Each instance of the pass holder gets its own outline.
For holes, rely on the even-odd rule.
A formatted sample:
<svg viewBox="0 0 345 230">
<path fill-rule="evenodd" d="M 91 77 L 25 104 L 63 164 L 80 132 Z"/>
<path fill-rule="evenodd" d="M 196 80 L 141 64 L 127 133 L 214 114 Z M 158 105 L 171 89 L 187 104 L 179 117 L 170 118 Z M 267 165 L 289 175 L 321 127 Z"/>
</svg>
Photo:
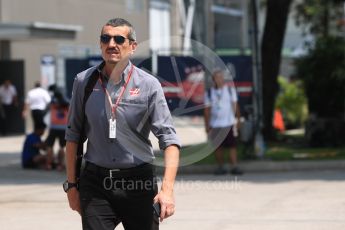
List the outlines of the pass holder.
<svg viewBox="0 0 345 230">
<path fill-rule="evenodd" d="M 134 68 L 134 65 L 131 65 L 131 68 L 129 73 L 127 79 L 122 87 L 119 95 L 114 105 L 112 102 L 112 100 L 110 95 L 106 88 L 103 86 L 103 82 L 101 77 L 99 77 L 100 85 L 101 85 L 104 92 L 105 93 L 109 103 L 111 107 L 111 117 L 109 120 L 109 138 L 112 139 L 116 139 L 116 121 L 115 116 L 117 108 L 127 87 L 127 85 L 129 81 L 131 78 L 132 72 Z"/>
<path fill-rule="evenodd" d="M 109 138 L 112 139 L 116 139 L 116 119 L 114 119 L 110 118 L 109 121 Z"/>
</svg>

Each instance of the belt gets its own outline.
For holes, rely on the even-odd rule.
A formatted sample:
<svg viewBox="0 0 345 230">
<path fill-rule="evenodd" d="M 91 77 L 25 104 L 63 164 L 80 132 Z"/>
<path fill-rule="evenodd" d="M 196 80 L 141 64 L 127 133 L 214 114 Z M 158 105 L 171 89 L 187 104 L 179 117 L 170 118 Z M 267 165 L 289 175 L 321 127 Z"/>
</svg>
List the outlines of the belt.
<svg viewBox="0 0 345 230">
<path fill-rule="evenodd" d="M 140 165 L 135 167 L 122 169 L 111 169 L 99 166 L 93 163 L 87 161 L 84 170 L 90 171 L 103 176 L 112 178 L 142 176 L 149 176 L 154 174 L 154 167 L 152 164 L 146 163 Z"/>
</svg>

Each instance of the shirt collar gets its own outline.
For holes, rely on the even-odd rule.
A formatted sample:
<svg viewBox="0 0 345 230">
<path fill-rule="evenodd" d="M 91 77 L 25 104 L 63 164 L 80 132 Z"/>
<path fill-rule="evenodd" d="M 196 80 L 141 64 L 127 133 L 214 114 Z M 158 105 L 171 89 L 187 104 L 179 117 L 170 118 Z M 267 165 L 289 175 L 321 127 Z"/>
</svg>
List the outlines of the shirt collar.
<svg viewBox="0 0 345 230">
<path fill-rule="evenodd" d="M 130 60 L 129 60 L 126 67 L 125 68 L 122 74 L 122 80 L 123 78 L 126 82 L 128 79 L 129 75 L 132 64 L 133 65 Z"/>
<path fill-rule="evenodd" d="M 103 82 L 107 82 L 108 81 L 108 77 L 103 74 L 102 69 L 103 69 L 105 65 L 105 61 L 102 61 L 97 67 L 97 71 Z"/>
</svg>

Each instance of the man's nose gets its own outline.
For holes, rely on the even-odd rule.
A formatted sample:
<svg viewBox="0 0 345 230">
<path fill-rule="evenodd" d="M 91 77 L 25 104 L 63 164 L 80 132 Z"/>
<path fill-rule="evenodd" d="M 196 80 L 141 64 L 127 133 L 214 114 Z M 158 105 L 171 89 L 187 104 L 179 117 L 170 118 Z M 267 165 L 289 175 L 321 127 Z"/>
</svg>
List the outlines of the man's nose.
<svg viewBox="0 0 345 230">
<path fill-rule="evenodd" d="M 112 37 L 109 42 L 108 45 L 114 47 L 118 44 L 116 43 L 114 38 Z"/>
</svg>

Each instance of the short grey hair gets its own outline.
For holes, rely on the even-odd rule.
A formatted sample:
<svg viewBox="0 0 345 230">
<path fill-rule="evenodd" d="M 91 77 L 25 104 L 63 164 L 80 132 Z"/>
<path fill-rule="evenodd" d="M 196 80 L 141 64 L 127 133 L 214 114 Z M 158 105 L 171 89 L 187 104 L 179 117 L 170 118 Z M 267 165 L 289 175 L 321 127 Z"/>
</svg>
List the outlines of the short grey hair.
<svg viewBox="0 0 345 230">
<path fill-rule="evenodd" d="M 123 26 L 127 26 L 129 29 L 128 39 L 131 41 L 136 41 L 136 33 L 134 28 L 132 24 L 128 21 L 122 18 L 112 18 L 114 19 L 110 19 L 104 26 L 109 26 L 116 27 Z M 103 28 L 102 29 L 103 31 Z"/>
</svg>

